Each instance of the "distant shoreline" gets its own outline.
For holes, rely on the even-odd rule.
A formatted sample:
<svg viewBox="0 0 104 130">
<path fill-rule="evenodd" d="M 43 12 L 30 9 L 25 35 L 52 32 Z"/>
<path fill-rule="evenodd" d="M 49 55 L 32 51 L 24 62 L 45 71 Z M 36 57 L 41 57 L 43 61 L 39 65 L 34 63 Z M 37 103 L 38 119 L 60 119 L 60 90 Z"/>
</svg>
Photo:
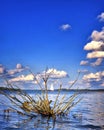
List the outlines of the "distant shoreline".
<svg viewBox="0 0 104 130">
<path fill-rule="evenodd" d="M 61 89 L 61 91 L 70 91 L 83 92 L 87 91 L 89 92 L 93 91 L 92 92 L 100 91 L 104 92 L 104 89 Z M 13 91 L 18 91 L 20 89 L 16 89 L 8 88 L 0 87 L 0 90 L 5 90 L 10 91 L 8 90 Z M 22 89 L 20 90 L 27 91 L 42 91 L 38 89 L 28 89 L 24 90 L 26 89 Z M 60 89 L 55 89 L 53 90 L 47 90 L 50 91 L 58 91 Z"/>
</svg>

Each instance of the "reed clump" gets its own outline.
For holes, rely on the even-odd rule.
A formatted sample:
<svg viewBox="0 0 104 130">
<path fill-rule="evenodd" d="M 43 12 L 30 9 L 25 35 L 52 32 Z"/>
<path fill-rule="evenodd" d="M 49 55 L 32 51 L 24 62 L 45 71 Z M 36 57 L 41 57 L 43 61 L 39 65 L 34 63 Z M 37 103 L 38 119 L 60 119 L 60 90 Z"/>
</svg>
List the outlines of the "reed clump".
<svg viewBox="0 0 104 130">
<path fill-rule="evenodd" d="M 13 105 L 9 106 L 9 108 L 17 112 L 18 113 L 23 115 L 34 116 L 38 114 L 46 116 L 53 117 L 64 115 L 66 115 L 70 112 L 71 108 L 77 104 L 79 101 L 80 103 L 81 98 L 79 98 L 79 94 L 77 93 L 75 93 L 68 97 L 67 97 L 65 93 L 63 96 L 61 96 L 62 84 L 60 84 L 57 95 L 55 98 L 55 99 L 53 102 L 50 98 L 49 100 L 48 85 L 48 81 L 50 77 L 51 79 L 51 74 L 55 71 L 53 70 L 54 71 L 47 74 L 45 71 L 44 75 L 41 76 L 41 78 L 44 82 L 44 87 L 42 87 L 40 83 L 34 74 L 30 71 L 31 73 L 34 77 L 34 79 L 39 87 L 41 91 L 41 94 L 34 94 L 34 98 L 30 96 L 30 95 L 18 87 L 14 85 L 13 85 L 6 80 L 7 84 L 6 90 L 7 89 L 9 91 L 9 95 L 6 91 L 0 90 L 0 93 L 7 97 Z M 13 93 L 13 90 L 15 90 L 17 89 L 18 90 L 14 92 L 16 93 Z M 2 104 L 4 104 L 3 101 Z M 5 105 L 7 105 L 6 103 Z"/>
</svg>

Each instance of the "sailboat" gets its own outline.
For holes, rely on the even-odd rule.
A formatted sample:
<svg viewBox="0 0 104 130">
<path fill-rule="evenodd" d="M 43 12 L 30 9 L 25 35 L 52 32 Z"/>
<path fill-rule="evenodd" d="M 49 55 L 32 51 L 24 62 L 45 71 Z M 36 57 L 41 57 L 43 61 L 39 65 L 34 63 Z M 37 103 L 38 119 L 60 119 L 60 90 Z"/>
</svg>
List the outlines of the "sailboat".
<svg viewBox="0 0 104 130">
<path fill-rule="evenodd" d="M 51 84 L 50 89 L 52 92 L 54 89 L 53 84 Z"/>
</svg>

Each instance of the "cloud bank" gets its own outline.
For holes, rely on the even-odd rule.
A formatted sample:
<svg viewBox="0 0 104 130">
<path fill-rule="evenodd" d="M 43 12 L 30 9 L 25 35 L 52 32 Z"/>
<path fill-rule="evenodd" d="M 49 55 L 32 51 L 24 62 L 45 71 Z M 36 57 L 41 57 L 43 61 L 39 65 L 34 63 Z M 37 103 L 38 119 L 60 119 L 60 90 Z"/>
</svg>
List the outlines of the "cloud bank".
<svg viewBox="0 0 104 130">
<path fill-rule="evenodd" d="M 89 65 L 90 68 L 90 66 L 95 67 L 97 67 L 96 71 L 95 69 L 94 72 L 89 71 L 89 73 L 83 75 L 82 78 L 82 82 L 88 83 L 92 86 L 100 86 L 100 87 L 102 86 L 103 88 L 104 84 L 104 71 L 103 71 L 104 69 L 101 68 L 101 65 L 103 68 L 104 58 L 104 27 L 102 27 L 101 31 L 93 30 L 90 37 L 91 39 L 91 41 L 86 44 L 83 49 L 87 51 L 87 52 L 86 56 L 87 60 L 84 60 L 80 62 L 80 65 Z M 103 12 L 96 18 L 99 18 L 100 21 L 104 22 L 104 12 Z"/>
<path fill-rule="evenodd" d="M 3 77 L 8 78 L 9 76 L 9 78 L 14 76 L 14 75 L 23 71 L 27 68 L 25 67 L 23 67 L 19 62 L 14 69 L 12 69 L 8 70 L 6 67 L 1 64 L 0 65 L 0 76 L 5 76 Z"/>
<path fill-rule="evenodd" d="M 68 76 L 67 72 L 63 71 L 64 70 L 60 71 L 56 69 L 50 68 L 52 69 L 48 69 L 47 71 L 44 71 L 38 74 L 37 75 L 36 73 L 34 78 L 33 74 L 31 74 L 23 75 L 23 74 L 18 76 L 14 78 L 12 78 L 8 81 L 13 82 L 29 82 L 34 81 L 35 84 L 37 84 L 37 80 L 39 83 L 44 77 L 48 77 L 49 75 L 49 78 L 53 78 L 57 79 L 64 78 Z"/>
<path fill-rule="evenodd" d="M 96 61 L 92 63 L 89 64 L 92 66 L 98 66 L 102 64 L 104 57 L 104 29 L 103 27 L 101 31 L 96 31 L 95 29 L 92 33 L 90 37 L 91 37 L 91 42 L 89 42 L 84 46 L 84 50 L 89 51 L 91 51 L 87 53 L 86 58 L 89 59 L 96 59 Z M 85 65 L 88 63 L 86 62 L 82 61 L 81 60 L 80 65 Z"/>
</svg>

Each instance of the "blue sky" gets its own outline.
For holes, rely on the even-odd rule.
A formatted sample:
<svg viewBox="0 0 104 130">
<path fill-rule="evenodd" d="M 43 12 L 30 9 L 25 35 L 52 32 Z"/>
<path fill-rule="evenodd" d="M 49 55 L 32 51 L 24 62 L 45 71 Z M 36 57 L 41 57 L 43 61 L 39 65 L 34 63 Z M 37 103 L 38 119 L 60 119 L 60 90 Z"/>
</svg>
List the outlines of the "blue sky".
<svg viewBox="0 0 104 130">
<path fill-rule="evenodd" d="M 91 41 L 90 37 L 93 31 L 96 30 L 99 32 L 103 30 L 104 23 L 100 16 L 103 11 L 104 13 L 104 0 L 49 0 L 10 0 L 4 0 L 0 2 L 0 59 L 0 64 L 8 68 L 15 68 L 16 64 L 21 64 L 24 66 L 28 66 L 35 72 L 42 71 L 47 67 L 65 71 L 74 79 L 78 70 L 87 68 L 80 65 L 81 60 L 86 60 L 86 56 L 89 50 L 83 49 L 86 44 Z M 91 66 L 86 66 L 90 71 L 93 70 Z M 96 73 L 95 69 L 93 73 Z M 99 19 L 98 17 L 99 14 Z M 104 57 L 99 57 L 102 58 Z"/>
</svg>

